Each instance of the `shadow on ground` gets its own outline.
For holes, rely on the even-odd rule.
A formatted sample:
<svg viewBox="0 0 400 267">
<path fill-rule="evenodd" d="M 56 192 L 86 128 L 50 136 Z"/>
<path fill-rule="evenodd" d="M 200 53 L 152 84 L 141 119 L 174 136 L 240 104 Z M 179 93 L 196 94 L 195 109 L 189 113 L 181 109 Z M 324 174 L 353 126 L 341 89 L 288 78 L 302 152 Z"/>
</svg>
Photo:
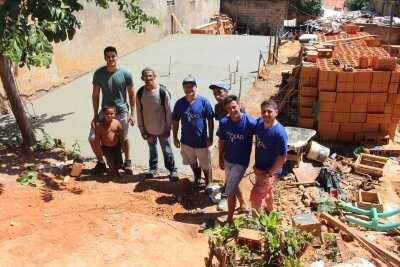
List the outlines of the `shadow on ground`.
<svg viewBox="0 0 400 267">
<path fill-rule="evenodd" d="M 7 115 L 0 117 L 0 144 L 7 146 L 11 144 L 17 145 L 21 139 L 20 131 L 16 122 L 12 114 L 7 114 Z M 49 116 L 47 114 L 43 114 L 30 117 L 32 123 L 33 129 L 43 129 L 44 126 L 49 123 L 56 123 L 65 120 L 65 117 L 72 115 L 75 112 L 66 113 L 57 115 Z"/>
</svg>

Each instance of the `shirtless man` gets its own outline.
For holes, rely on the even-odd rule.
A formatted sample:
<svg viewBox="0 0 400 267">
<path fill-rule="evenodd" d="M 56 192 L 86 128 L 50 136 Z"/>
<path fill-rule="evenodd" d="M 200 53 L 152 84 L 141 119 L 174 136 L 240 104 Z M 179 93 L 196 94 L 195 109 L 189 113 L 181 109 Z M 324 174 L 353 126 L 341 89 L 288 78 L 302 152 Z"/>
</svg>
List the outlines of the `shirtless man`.
<svg viewBox="0 0 400 267">
<path fill-rule="evenodd" d="M 122 168 L 123 163 L 122 156 L 122 152 L 124 148 L 125 142 L 125 138 L 123 126 L 119 120 L 115 119 L 115 114 L 116 112 L 115 107 L 109 106 L 104 106 L 102 111 L 104 115 L 104 119 L 96 123 L 95 132 L 95 144 L 101 153 L 101 156 L 105 156 L 108 165 L 110 169 L 112 174 L 120 177 L 119 169 Z"/>
</svg>

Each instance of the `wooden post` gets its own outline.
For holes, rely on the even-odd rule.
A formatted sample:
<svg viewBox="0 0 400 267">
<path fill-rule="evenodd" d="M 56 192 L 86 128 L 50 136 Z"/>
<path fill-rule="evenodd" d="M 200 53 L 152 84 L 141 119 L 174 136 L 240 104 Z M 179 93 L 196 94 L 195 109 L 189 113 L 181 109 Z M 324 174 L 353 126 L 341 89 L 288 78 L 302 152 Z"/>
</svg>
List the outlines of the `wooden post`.
<svg viewBox="0 0 400 267">
<path fill-rule="evenodd" d="M 271 60 L 270 56 L 271 58 L 271 47 L 272 37 L 270 34 L 269 38 L 268 53 L 268 63 L 269 65 L 271 61 L 269 60 Z"/>
<path fill-rule="evenodd" d="M 169 69 L 168 76 L 172 75 L 171 74 L 171 70 L 172 56 L 170 56 L 169 61 Z"/>
<path fill-rule="evenodd" d="M 2 55 L 0 55 L 0 76 L 5 91 L 18 126 L 20 130 L 23 142 L 22 146 L 25 149 L 27 149 L 34 145 L 35 141 L 35 138 L 32 125 L 25 112 L 23 104 L 21 99 L 18 93 L 16 83 L 14 76 L 12 72 L 12 64 L 10 60 Z"/>
<path fill-rule="evenodd" d="M 240 77 L 239 92 L 238 99 L 239 97 L 239 102 L 241 98 L 242 88 L 242 84 L 243 78 L 241 75 Z"/>
</svg>

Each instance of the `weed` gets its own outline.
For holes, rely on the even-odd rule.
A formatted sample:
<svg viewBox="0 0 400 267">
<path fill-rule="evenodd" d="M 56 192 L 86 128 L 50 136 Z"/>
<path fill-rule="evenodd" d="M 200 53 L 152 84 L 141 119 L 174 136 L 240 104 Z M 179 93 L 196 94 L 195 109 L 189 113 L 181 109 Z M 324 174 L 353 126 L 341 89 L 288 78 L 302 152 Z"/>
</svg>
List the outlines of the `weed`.
<svg viewBox="0 0 400 267">
<path fill-rule="evenodd" d="M 38 177 L 38 172 L 37 172 L 33 170 L 28 170 L 24 172 L 15 180 L 22 185 L 25 185 L 36 186 L 36 184 Z"/>
<path fill-rule="evenodd" d="M 67 152 L 67 158 L 76 162 L 81 161 L 82 161 L 81 152 L 80 146 L 77 140 L 76 140 L 74 144 L 72 145 L 71 149 L 68 149 Z"/>
</svg>

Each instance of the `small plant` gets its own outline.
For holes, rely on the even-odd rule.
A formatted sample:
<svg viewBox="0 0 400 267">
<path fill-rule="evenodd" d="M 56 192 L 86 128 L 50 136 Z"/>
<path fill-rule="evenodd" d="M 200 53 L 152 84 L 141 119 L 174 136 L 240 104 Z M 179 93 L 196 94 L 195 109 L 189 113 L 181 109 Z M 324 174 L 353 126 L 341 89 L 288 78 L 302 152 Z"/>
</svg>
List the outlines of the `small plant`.
<svg viewBox="0 0 400 267">
<path fill-rule="evenodd" d="M 61 139 L 57 138 L 52 138 L 44 129 L 40 128 L 39 129 L 42 134 L 42 139 L 35 144 L 33 148 L 33 150 L 37 152 L 42 151 L 47 151 L 56 148 L 65 148 L 65 144 L 63 143 Z"/>
<path fill-rule="evenodd" d="M 68 160 L 73 160 L 75 162 L 82 162 L 81 151 L 80 146 L 77 140 L 76 140 L 74 144 L 72 145 L 71 149 L 67 150 L 67 156 Z"/>
<path fill-rule="evenodd" d="M 28 170 L 24 172 L 15 180 L 22 185 L 25 185 L 36 186 L 37 181 L 38 177 L 38 172 L 37 172 L 33 170 Z"/>
</svg>

